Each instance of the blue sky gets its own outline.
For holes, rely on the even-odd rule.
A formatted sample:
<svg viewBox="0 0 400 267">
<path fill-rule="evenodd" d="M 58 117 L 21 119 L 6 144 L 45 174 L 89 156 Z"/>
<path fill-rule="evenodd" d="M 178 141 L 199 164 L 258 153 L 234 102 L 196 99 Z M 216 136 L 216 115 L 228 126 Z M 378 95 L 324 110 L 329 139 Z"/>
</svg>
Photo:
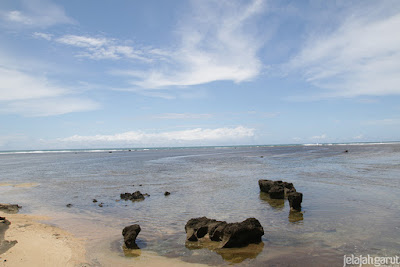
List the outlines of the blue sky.
<svg viewBox="0 0 400 267">
<path fill-rule="evenodd" d="M 222 1 L 178 1 L 99 1 L 1 0 L 0 5 L 0 150 L 15 149 L 41 149 L 103 147 L 129 147 L 314 143 L 384 141 L 400 140 L 400 1 Z"/>
</svg>

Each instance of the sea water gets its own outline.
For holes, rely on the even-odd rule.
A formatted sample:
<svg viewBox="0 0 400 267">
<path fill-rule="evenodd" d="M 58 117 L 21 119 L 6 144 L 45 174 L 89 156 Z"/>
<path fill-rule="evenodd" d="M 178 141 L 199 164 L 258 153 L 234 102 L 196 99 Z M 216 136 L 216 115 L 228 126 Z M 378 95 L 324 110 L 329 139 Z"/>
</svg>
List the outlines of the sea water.
<svg viewBox="0 0 400 267">
<path fill-rule="evenodd" d="M 0 154 L 0 185 L 0 203 L 17 203 L 23 207 L 20 212 L 47 215 L 53 218 L 49 223 L 59 226 L 87 240 L 88 261 L 94 265 L 106 265 L 106 254 L 121 260 L 121 265 L 133 262 L 138 253 L 123 249 L 121 230 L 126 226 L 137 223 L 142 229 L 137 241 L 142 251 L 154 252 L 161 256 L 181 259 L 182 261 L 218 265 L 236 264 L 252 266 L 261 265 L 343 265 L 343 256 L 348 254 L 382 256 L 397 256 L 400 250 L 400 143 L 382 144 L 226 147 L 143 149 L 85 150 L 5 152 Z M 218 249 L 215 243 L 186 243 L 184 227 L 189 219 L 203 216 L 229 222 L 239 222 L 251 217 L 258 218 L 265 231 L 261 244 L 239 249 Z M 258 179 L 282 180 L 293 183 L 298 192 L 303 192 L 302 213 L 291 213 L 287 200 L 271 200 L 266 193 L 260 193 Z M 151 195 L 143 201 L 134 202 L 121 200 L 120 193 L 139 191 Z M 32 187 L 15 187 L 29 182 Z M 164 196 L 165 191 L 171 192 L 170 196 Z"/>
</svg>

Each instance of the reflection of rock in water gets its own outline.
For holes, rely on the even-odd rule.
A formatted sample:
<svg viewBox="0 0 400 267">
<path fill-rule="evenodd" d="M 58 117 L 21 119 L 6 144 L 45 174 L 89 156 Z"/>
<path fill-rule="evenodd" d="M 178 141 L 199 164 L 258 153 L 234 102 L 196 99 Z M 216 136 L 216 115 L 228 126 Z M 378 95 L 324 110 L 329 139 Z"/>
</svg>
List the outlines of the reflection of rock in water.
<svg viewBox="0 0 400 267">
<path fill-rule="evenodd" d="M 262 252 L 264 247 L 263 241 L 258 244 L 249 244 L 248 246 L 240 248 L 219 248 L 219 244 L 206 239 L 195 242 L 186 241 L 185 246 L 190 250 L 204 249 L 208 249 L 211 251 L 215 252 L 221 256 L 223 260 L 233 263 L 239 263 L 247 259 L 254 259 Z"/>
<path fill-rule="evenodd" d="M 293 222 L 291 223 L 302 221 L 303 219 L 303 213 L 298 211 L 295 211 L 291 210 L 289 214 L 289 222 Z"/>
<path fill-rule="evenodd" d="M 122 247 L 124 255 L 127 257 L 139 257 L 141 254 L 141 249 L 128 249 L 124 244 Z"/>
<path fill-rule="evenodd" d="M 262 192 L 260 192 L 260 196 L 259 194 L 260 199 L 267 202 L 271 207 L 275 209 L 282 210 L 284 207 L 284 199 L 271 199 L 268 193 Z"/>
<path fill-rule="evenodd" d="M 246 247 L 242 248 L 238 248 L 218 249 L 214 251 L 219 254 L 226 261 L 228 261 L 232 263 L 239 263 L 247 259 L 253 259 L 257 257 L 262 251 L 264 247 L 264 243 L 262 242 L 258 244 L 251 244 Z"/>
</svg>

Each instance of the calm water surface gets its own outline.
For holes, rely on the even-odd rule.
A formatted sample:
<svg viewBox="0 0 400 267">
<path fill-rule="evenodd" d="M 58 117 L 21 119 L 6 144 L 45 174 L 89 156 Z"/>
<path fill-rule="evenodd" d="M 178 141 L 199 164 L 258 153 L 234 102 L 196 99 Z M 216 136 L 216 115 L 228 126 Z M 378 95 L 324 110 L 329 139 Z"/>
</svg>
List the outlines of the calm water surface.
<svg viewBox="0 0 400 267">
<path fill-rule="evenodd" d="M 343 254 L 386 256 L 399 255 L 400 247 L 400 144 L 374 145 L 290 146 L 273 147 L 197 148 L 102 152 L 0 154 L 0 183 L 38 183 L 34 188 L 23 188 L 8 186 L 0 186 L 0 203 L 17 203 L 23 206 L 21 212 L 49 215 L 54 219 L 50 222 L 88 240 L 88 262 L 94 265 L 107 265 L 105 254 L 121 260 L 121 265 L 133 263 L 136 255 L 122 249 L 122 227 L 138 222 L 142 229 L 137 241 L 142 251 L 152 251 L 162 256 L 179 258 L 184 261 L 217 265 L 233 264 L 251 266 L 274 265 L 343 266 Z M 242 249 L 218 250 L 214 244 L 185 243 L 184 225 L 191 218 L 202 216 L 232 222 L 241 221 L 249 217 L 256 217 L 264 227 L 263 243 Z M 303 193 L 303 214 L 290 214 L 288 201 L 274 201 L 258 190 L 258 179 L 284 180 L 293 183 L 298 191 Z M 120 193 L 138 191 L 151 195 L 142 202 L 119 201 Z M 74 204 L 70 209 L 65 206 L 69 203 Z M 170 196 L 164 196 L 165 191 L 171 192 Z M 94 198 L 100 202 L 93 203 Z"/>
</svg>

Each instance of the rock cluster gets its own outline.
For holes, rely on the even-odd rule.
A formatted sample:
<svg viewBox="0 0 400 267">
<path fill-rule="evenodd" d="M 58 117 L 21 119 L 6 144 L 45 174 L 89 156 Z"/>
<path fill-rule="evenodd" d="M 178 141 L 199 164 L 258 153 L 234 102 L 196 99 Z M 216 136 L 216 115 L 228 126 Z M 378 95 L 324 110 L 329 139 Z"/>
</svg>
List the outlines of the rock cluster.
<svg viewBox="0 0 400 267">
<path fill-rule="evenodd" d="M 302 193 L 296 191 L 296 190 L 292 183 L 285 182 L 281 181 L 263 180 L 259 180 L 258 182 L 261 191 L 269 194 L 271 199 L 283 199 L 286 197 L 288 198 L 291 209 L 295 211 L 301 211 Z"/>
<path fill-rule="evenodd" d="M 242 222 L 238 223 L 228 223 L 224 221 L 218 221 L 213 219 L 209 219 L 205 217 L 195 218 L 189 220 L 185 225 L 185 229 L 187 236 L 187 241 L 197 241 L 201 238 L 208 237 L 212 241 L 220 242 L 220 248 L 230 248 L 247 246 L 248 244 L 261 242 L 261 238 L 264 234 L 263 228 L 258 220 L 254 218 L 249 218 Z"/>
<path fill-rule="evenodd" d="M 133 200 L 131 201 L 140 200 L 144 200 L 145 198 L 143 194 L 139 191 L 137 191 L 133 193 L 124 193 L 120 194 L 120 198 L 124 200 Z"/>
</svg>

